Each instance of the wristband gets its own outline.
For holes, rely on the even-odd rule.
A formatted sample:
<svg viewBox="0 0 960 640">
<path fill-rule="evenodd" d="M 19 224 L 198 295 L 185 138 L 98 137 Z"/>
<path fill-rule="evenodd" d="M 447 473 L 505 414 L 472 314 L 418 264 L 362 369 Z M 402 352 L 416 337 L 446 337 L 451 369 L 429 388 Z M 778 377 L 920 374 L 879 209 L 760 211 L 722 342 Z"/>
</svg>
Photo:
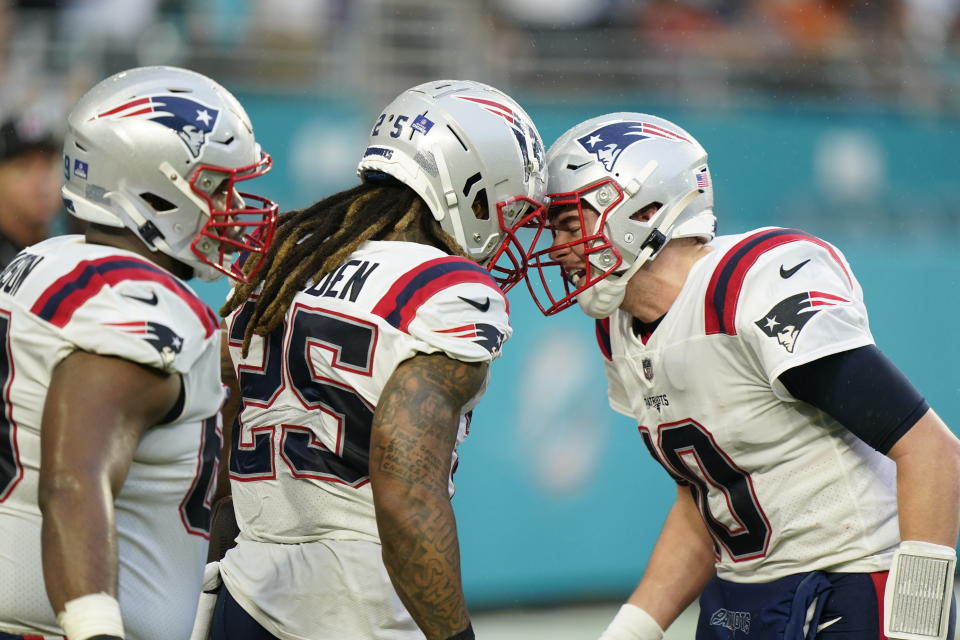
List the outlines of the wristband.
<svg viewBox="0 0 960 640">
<path fill-rule="evenodd" d="M 884 634 L 891 639 L 920 640 L 947 640 L 956 561 L 956 552 L 954 548 L 922 541 L 908 540 L 902 542 L 896 551 L 889 571 L 884 594 Z"/>
<path fill-rule="evenodd" d="M 618 612 L 598 640 L 659 640 L 663 638 L 664 632 L 650 614 L 638 606 L 627 603 L 621 606 Z"/>
<path fill-rule="evenodd" d="M 475 636 L 474 632 L 472 628 L 472 623 L 468 623 L 468 625 L 465 629 L 458 633 L 454 635 L 449 637 L 448 640 L 475 640 Z"/>
<path fill-rule="evenodd" d="M 119 604 L 115 598 L 103 592 L 94 594 L 90 594 L 76 598 L 65 603 L 64 610 L 57 615 L 57 620 L 66 637 L 72 640 L 91 640 L 103 636 L 119 638 L 124 638 L 124 632 Z"/>
</svg>

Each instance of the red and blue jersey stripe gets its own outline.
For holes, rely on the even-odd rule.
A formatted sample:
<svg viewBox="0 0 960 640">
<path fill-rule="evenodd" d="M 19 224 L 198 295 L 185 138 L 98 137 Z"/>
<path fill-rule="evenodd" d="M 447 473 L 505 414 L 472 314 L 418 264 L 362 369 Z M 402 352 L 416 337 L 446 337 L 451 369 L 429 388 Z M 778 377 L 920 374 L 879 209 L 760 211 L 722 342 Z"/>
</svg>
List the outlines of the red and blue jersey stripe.
<svg viewBox="0 0 960 640">
<path fill-rule="evenodd" d="M 420 307 L 439 291 L 462 283 L 477 283 L 487 285 L 499 295 L 503 295 L 486 269 L 464 258 L 448 256 L 428 261 L 407 272 L 394 283 L 383 297 L 373 308 L 372 313 L 383 318 L 394 327 L 406 332 Z"/>
<path fill-rule="evenodd" d="M 66 326 L 77 309 L 100 292 L 104 287 L 113 286 L 126 281 L 140 281 L 157 283 L 177 295 L 194 313 L 204 328 L 206 337 L 212 335 L 219 325 L 215 313 L 179 280 L 151 262 L 131 257 L 110 256 L 105 258 L 81 261 L 75 268 L 52 283 L 36 301 L 31 308 L 32 313 L 58 327 Z"/>
<path fill-rule="evenodd" d="M 706 292 L 705 303 L 705 330 L 707 335 L 719 334 L 736 335 L 735 315 L 738 302 L 746 276 L 749 270 L 763 254 L 774 248 L 788 243 L 802 241 L 813 243 L 825 249 L 841 267 L 851 285 L 853 281 L 842 259 L 828 243 L 805 232 L 795 229 L 771 229 L 750 235 L 728 250 L 715 269 Z"/>
</svg>

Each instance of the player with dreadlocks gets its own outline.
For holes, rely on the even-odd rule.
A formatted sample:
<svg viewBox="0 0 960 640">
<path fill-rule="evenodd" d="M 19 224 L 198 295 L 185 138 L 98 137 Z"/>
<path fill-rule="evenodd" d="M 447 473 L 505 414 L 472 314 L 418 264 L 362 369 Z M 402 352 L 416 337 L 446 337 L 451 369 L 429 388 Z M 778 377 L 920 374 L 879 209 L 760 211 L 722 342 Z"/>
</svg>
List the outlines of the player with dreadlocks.
<svg viewBox="0 0 960 640">
<path fill-rule="evenodd" d="M 333 195 L 306 208 L 282 215 L 276 238 L 277 250 L 266 258 L 265 265 L 249 283 L 239 285 L 220 311 L 225 318 L 262 286 L 258 297 L 266 302 L 255 305 L 244 332 L 242 353 L 245 357 L 252 335 L 267 336 L 281 323 L 292 300 L 308 281 L 325 276 L 342 264 L 364 242 L 370 240 L 400 240 L 425 244 L 439 248 L 446 254 L 467 257 L 466 252 L 433 216 L 423 200 L 415 191 L 390 176 L 374 177 L 359 185 Z"/>
<path fill-rule="evenodd" d="M 524 110 L 500 91 L 472 81 L 437 81 L 413 87 L 391 102 L 377 118 L 358 169 L 362 184 L 283 216 L 259 277 L 236 289 L 222 311 L 243 407 L 233 429 L 229 473 L 239 533 L 236 545 L 208 569 L 209 588 L 222 579 L 212 619 L 211 638 L 241 640 L 313 638 L 468 639 L 473 633 L 461 586 L 458 537 L 450 500 L 457 445 L 465 438 L 470 413 L 486 387 L 489 365 L 511 333 L 504 292 L 524 276 L 523 250 L 514 232 L 538 214 L 545 187 L 544 154 L 540 136 Z"/>
</svg>

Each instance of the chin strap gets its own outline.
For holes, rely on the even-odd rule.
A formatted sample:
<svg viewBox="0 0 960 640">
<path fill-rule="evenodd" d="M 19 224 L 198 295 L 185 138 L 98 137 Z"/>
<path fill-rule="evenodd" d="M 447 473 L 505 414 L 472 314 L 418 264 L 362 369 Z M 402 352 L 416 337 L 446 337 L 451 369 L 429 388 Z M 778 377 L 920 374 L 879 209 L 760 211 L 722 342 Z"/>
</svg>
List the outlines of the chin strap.
<svg viewBox="0 0 960 640">
<path fill-rule="evenodd" d="M 577 301 L 581 308 L 588 316 L 599 319 L 608 317 L 618 309 L 624 298 L 626 284 L 629 278 L 623 277 L 617 277 L 612 275 L 598 282 L 577 295 Z"/>
<path fill-rule="evenodd" d="M 610 275 L 578 294 L 577 299 L 583 311 L 593 318 L 604 318 L 610 316 L 622 303 L 628 281 L 641 267 L 658 253 L 668 241 L 667 235 L 659 229 L 665 229 L 669 234 L 676 220 L 692 201 L 701 194 L 701 190 L 695 188 L 665 207 L 656 224 L 650 231 L 641 245 L 641 249 L 635 261 L 623 273 L 616 275 Z M 588 260 L 588 269 L 592 267 Z"/>
</svg>

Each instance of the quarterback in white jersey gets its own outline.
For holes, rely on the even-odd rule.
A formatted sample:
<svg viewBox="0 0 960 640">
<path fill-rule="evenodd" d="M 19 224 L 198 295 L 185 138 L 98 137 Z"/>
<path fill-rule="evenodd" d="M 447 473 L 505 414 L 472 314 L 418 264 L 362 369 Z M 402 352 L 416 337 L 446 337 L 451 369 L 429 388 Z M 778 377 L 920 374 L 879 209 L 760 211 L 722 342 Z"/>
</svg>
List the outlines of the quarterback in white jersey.
<svg viewBox="0 0 960 640">
<path fill-rule="evenodd" d="M 654 640 L 699 595 L 698 640 L 740 637 L 797 640 L 809 638 L 952 638 L 955 617 L 952 589 L 960 515 L 960 444 L 913 386 L 873 343 L 861 288 L 843 254 L 832 245 L 803 231 L 770 227 L 740 235 L 715 237 L 712 184 L 705 151 L 687 131 L 649 114 L 619 113 L 588 120 L 565 133 L 547 153 L 551 184 L 556 189 L 540 229 L 551 231 L 551 246 L 527 254 L 541 278 L 530 280 L 531 290 L 546 315 L 576 304 L 597 320 L 597 335 L 605 361 L 611 407 L 637 420 L 639 433 L 651 455 L 678 482 L 677 496 L 639 586 L 602 635 L 601 640 Z M 547 268 L 559 265 L 565 289 L 557 295 Z"/>
<path fill-rule="evenodd" d="M 471 640 L 474 636 L 461 586 L 458 537 L 451 504 L 458 446 L 467 434 L 471 412 L 487 386 L 489 366 L 511 334 L 505 290 L 523 278 L 523 252 L 514 232 L 539 215 L 545 183 L 543 149 L 538 133 L 521 107 L 496 89 L 472 81 L 444 80 L 413 87 L 386 106 L 374 125 L 358 170 L 362 184 L 280 217 L 275 250 L 269 253 L 259 279 L 235 289 L 223 312 L 228 312 L 229 345 L 244 406 L 233 426 L 230 471 L 233 503 L 240 531 L 237 543 L 218 564 L 222 582 L 210 624 L 213 640 L 338 640 L 342 638 Z"/>
<path fill-rule="evenodd" d="M 232 270 L 232 252 L 241 248 L 251 256 L 250 274 L 269 245 L 276 222 L 276 204 L 235 190 L 238 182 L 264 174 L 271 164 L 254 140 L 246 113 L 227 91 L 204 75 L 171 67 L 143 67 L 122 72 L 102 81 L 82 97 L 69 115 L 64 145 L 64 201 L 70 213 L 90 223 L 84 235 L 58 236 L 22 250 L 0 275 L 0 639 L 68 638 L 72 640 L 154 640 L 189 637 L 201 588 L 221 442 L 220 410 L 223 400 L 219 318 L 183 281 L 196 276 L 210 281 L 226 273 L 243 280 L 247 274 Z"/>
<path fill-rule="evenodd" d="M 866 573 L 887 569 L 898 542 L 894 463 L 827 415 L 801 406 L 778 379 L 782 372 L 829 355 L 873 344 L 860 288 L 839 251 L 816 238 L 790 229 L 768 229 L 737 236 L 721 236 L 708 245 L 713 250 L 694 264 L 677 299 L 652 333 L 645 335 L 632 315 L 620 309 L 597 324 L 607 370 L 611 407 L 637 420 L 641 435 L 655 458 L 681 483 L 690 487 L 715 542 L 717 575 L 736 582 L 769 582 L 788 575 L 818 569 Z"/>
</svg>

